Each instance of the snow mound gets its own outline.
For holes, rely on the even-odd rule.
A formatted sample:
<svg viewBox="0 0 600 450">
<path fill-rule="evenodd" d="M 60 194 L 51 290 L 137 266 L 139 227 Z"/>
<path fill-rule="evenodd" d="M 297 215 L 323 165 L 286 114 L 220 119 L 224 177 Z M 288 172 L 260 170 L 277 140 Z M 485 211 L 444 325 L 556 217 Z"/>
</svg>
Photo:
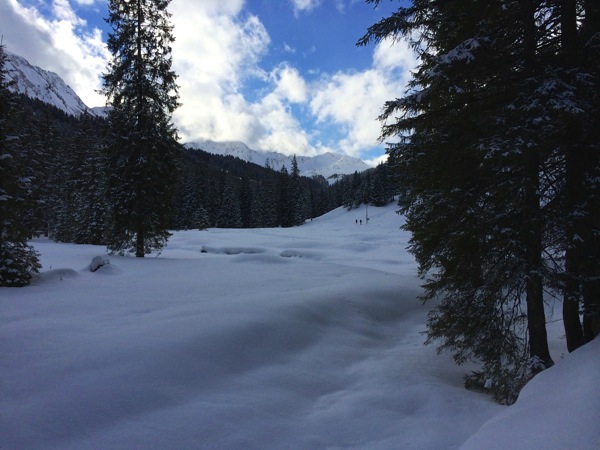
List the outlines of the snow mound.
<svg viewBox="0 0 600 450">
<path fill-rule="evenodd" d="M 266 252 L 264 248 L 244 247 L 227 247 L 219 248 L 207 246 L 202 246 L 201 253 L 226 254 L 227 255 L 252 254 L 262 253 Z"/>
<path fill-rule="evenodd" d="M 107 255 L 97 255 L 95 256 L 94 256 L 90 264 L 89 268 L 91 272 L 95 272 L 102 267 L 107 266 L 110 262 L 110 261 Z"/>
<path fill-rule="evenodd" d="M 460 450 L 478 450 L 484 448 L 488 450 L 513 450 L 516 444 L 519 448 L 553 450 L 576 449 L 587 450 L 600 449 L 600 388 L 597 387 L 600 375 L 600 339 L 598 338 L 568 355 L 554 366 L 538 374 L 523 388 L 516 403 L 492 418 L 482 426 L 480 430 L 464 443 Z M 573 407 L 577 408 L 582 414 L 573 412 Z M 589 386 L 597 386 L 592 391 Z"/>
<path fill-rule="evenodd" d="M 312 251 L 301 250 L 297 249 L 286 249 L 281 252 L 279 256 L 286 258 L 304 258 L 314 260 L 320 259 L 321 255 L 320 253 Z"/>
<path fill-rule="evenodd" d="M 63 281 L 66 279 L 74 278 L 78 277 L 79 273 L 75 270 L 70 268 L 60 268 L 56 269 L 51 269 L 43 272 L 38 275 L 35 284 L 46 283 L 58 282 Z"/>
</svg>

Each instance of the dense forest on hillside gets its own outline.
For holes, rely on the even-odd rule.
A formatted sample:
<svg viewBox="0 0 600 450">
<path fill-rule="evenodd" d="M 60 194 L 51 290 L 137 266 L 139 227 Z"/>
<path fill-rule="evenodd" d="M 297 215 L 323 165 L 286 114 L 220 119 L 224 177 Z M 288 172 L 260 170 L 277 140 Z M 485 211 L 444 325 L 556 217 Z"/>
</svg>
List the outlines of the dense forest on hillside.
<svg viewBox="0 0 600 450">
<path fill-rule="evenodd" d="M 332 185 L 322 176 L 310 178 L 300 176 L 297 166 L 278 171 L 247 162 L 235 157 L 210 154 L 201 150 L 184 149 L 182 145 L 177 187 L 173 200 L 172 229 L 202 229 L 211 227 L 236 228 L 295 226 L 343 205 L 350 209 L 367 202 L 380 206 L 392 201 L 394 193 L 390 169 L 385 163 L 372 170 L 339 177 Z M 30 209 L 26 225 L 29 236 L 46 235 L 61 242 L 104 244 L 109 214 L 105 193 L 106 185 L 105 143 L 108 124 L 104 119 L 90 116 L 75 118 L 50 105 L 22 95 L 15 96 L 16 113 L 11 121 L 12 133 L 18 136 L 23 162 L 32 174 Z"/>
</svg>

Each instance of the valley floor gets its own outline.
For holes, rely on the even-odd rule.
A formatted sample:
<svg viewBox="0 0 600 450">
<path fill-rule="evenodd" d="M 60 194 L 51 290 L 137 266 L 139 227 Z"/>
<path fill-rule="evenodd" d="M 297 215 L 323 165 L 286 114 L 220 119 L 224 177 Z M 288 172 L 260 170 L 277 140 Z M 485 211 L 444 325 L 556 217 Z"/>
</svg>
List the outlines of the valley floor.
<svg viewBox="0 0 600 450">
<path fill-rule="evenodd" d="M 540 448 L 600 449 L 600 390 L 597 381 L 600 370 L 600 342 L 594 342 L 565 358 L 559 321 L 549 325 L 556 366 L 536 377 L 513 407 L 499 406 L 485 395 L 464 390 L 461 379 L 470 367 L 456 367 L 448 355 L 437 355 L 433 346 L 423 346 L 427 308 L 418 301 L 419 289 L 415 263 L 405 249 L 409 237 L 399 229 L 402 219 L 390 207 L 369 209 L 370 219 L 367 226 L 364 211 L 336 210 L 301 227 L 284 229 L 177 231 L 162 254 L 142 259 L 110 256 L 110 264 L 93 273 L 88 270 L 93 257 L 105 254 L 102 247 L 60 244 L 38 239 L 34 244 L 42 256 L 43 272 L 30 287 L 16 289 L 0 288 L 0 391 L 1 405 L 0 448 L 13 449 L 168 449 L 400 449 Z"/>
</svg>

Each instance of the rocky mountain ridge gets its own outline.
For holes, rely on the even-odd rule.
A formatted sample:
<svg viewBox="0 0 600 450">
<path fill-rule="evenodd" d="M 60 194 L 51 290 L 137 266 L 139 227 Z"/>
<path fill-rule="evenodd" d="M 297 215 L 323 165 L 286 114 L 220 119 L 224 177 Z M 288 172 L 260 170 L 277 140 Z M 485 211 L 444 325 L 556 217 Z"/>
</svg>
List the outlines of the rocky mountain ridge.
<svg viewBox="0 0 600 450">
<path fill-rule="evenodd" d="M 200 149 L 209 153 L 234 157 L 279 171 L 285 166 L 287 170 L 291 170 L 293 156 L 285 155 L 274 151 L 266 152 L 250 149 L 245 143 L 236 141 L 218 142 L 208 140 L 184 144 L 189 149 Z M 334 182 L 339 176 L 365 171 L 371 167 L 362 160 L 345 155 L 330 152 L 314 156 L 296 156 L 300 175 L 309 177 L 320 175 Z"/>
<path fill-rule="evenodd" d="M 54 106 L 68 114 L 77 117 L 84 113 L 96 115 L 63 80 L 56 73 L 45 70 L 29 63 L 26 59 L 7 51 L 5 67 L 7 78 L 14 83 L 9 87 L 13 91 L 34 98 Z"/>
</svg>

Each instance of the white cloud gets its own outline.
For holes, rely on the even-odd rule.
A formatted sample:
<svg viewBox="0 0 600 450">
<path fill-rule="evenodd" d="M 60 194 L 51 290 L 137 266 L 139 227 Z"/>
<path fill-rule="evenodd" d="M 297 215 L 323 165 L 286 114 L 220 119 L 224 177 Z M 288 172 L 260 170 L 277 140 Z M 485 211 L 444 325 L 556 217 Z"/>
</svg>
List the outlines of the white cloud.
<svg viewBox="0 0 600 450">
<path fill-rule="evenodd" d="M 344 13 L 346 9 L 346 5 L 344 1 L 345 0 L 335 0 L 335 6 L 337 10 L 341 13 Z"/>
<path fill-rule="evenodd" d="M 293 6 L 295 15 L 297 15 L 303 12 L 309 12 L 319 6 L 322 0 L 291 0 L 292 6 Z"/>
<path fill-rule="evenodd" d="M 184 141 L 193 141 L 202 139 L 243 141 L 252 148 L 302 154 L 311 152 L 308 138 L 291 112 L 290 105 L 304 102 L 308 99 L 306 83 L 295 68 L 282 64 L 269 73 L 262 71 L 259 64 L 269 47 L 270 38 L 261 22 L 253 15 L 241 20 L 236 9 L 219 10 L 215 2 L 211 8 L 205 8 L 203 2 L 192 5 L 182 0 L 175 0 L 172 4 L 172 18 L 177 38 L 173 46 L 174 69 L 179 76 L 178 80 L 182 105 L 175 113 L 175 119 Z M 262 94 L 252 102 L 244 96 L 244 88 L 254 77 L 267 87 Z"/>
<path fill-rule="evenodd" d="M 331 75 L 325 74 L 316 82 L 308 83 L 296 68 L 286 63 L 281 64 L 267 74 L 259 70 L 261 58 L 268 50 L 269 41 L 268 36 L 258 19 L 252 17 L 242 23 L 232 16 L 210 17 L 194 17 L 187 8 L 186 18 L 193 24 L 193 33 L 183 33 L 190 41 L 180 45 L 186 52 L 185 64 L 176 69 L 180 76 L 181 92 L 184 105 L 177 113 L 177 122 L 186 139 L 240 140 L 257 149 L 278 151 L 288 154 L 314 154 L 326 151 L 340 151 L 353 156 L 360 156 L 362 151 L 378 146 L 381 124 L 376 120 L 385 101 L 402 94 L 408 79 L 408 71 L 417 64 L 407 44 L 399 42 L 392 46 L 389 41 L 380 43 L 374 48 L 372 68 L 361 72 L 339 72 Z M 252 102 L 243 95 L 245 78 L 240 75 L 259 77 L 268 87 Z M 304 129 L 296 114 L 299 110 L 308 115 L 308 121 L 313 121 L 315 129 Z M 337 139 L 320 132 L 319 128 L 335 127 Z M 177 22 L 177 13 L 175 9 L 174 20 L 180 34 L 183 24 Z M 175 47 L 174 52 L 177 61 L 179 48 Z"/>
<path fill-rule="evenodd" d="M 389 99 L 389 86 L 386 79 L 379 73 L 373 70 L 369 70 L 361 73 L 338 73 L 323 80 L 318 92 L 314 96 L 310 104 L 311 110 L 317 119 L 318 123 L 324 124 L 330 121 L 342 128 L 344 136 L 338 144 L 340 150 L 345 153 L 357 157 L 363 149 L 376 146 L 380 129 L 380 125 L 376 120 L 384 101 Z"/>
<path fill-rule="evenodd" d="M 258 119 L 261 126 L 261 135 L 256 136 L 253 141 L 255 148 L 265 150 L 274 150 L 289 155 L 295 154 L 302 155 L 311 155 L 316 153 L 311 147 L 309 137 L 302 128 L 299 122 L 293 117 L 285 103 L 274 92 L 263 98 L 260 103 L 255 104 L 251 106 L 251 110 L 255 118 Z"/>
<path fill-rule="evenodd" d="M 192 3 L 181 0 L 175 0 L 171 5 L 172 17 L 176 38 L 173 47 L 173 68 L 178 75 L 182 105 L 176 112 L 174 117 L 184 140 L 210 139 L 217 140 L 244 140 L 256 132 L 245 101 L 241 92 L 245 79 L 252 76 L 263 78 L 267 77 L 259 68 L 258 63 L 268 47 L 270 39 L 261 22 L 253 15 L 242 21 L 237 18 L 243 3 L 213 1 Z"/>
<path fill-rule="evenodd" d="M 372 68 L 359 72 L 339 72 L 332 75 L 323 77 L 310 102 L 310 107 L 318 123 L 325 124 L 329 122 L 342 127 L 345 135 L 338 144 L 340 151 L 352 156 L 359 156 L 362 150 L 376 146 L 381 129 L 381 123 L 375 119 L 380 115 L 384 102 L 402 94 L 408 81 L 409 69 L 415 67 L 416 62 L 412 53 L 406 44 L 399 42 L 390 48 L 390 42 L 382 42 L 375 48 Z"/>
<path fill-rule="evenodd" d="M 383 154 L 374 158 L 370 159 L 361 158 L 365 163 L 373 167 L 375 167 L 382 163 L 383 163 L 388 160 L 388 156 L 387 154 Z"/>
<path fill-rule="evenodd" d="M 399 69 L 405 73 L 416 66 L 416 61 L 414 53 L 407 43 L 404 41 L 395 41 L 391 39 L 387 39 L 377 44 L 374 51 L 373 58 L 373 66 L 379 70 L 390 70 Z"/>
<path fill-rule="evenodd" d="M 210 15 L 219 15 L 236 16 L 241 10 L 246 0 L 204 0 L 193 2 L 182 0 L 172 0 L 171 9 L 178 8 L 183 12 L 185 7 L 189 7 L 193 9 L 198 8 Z"/>
<path fill-rule="evenodd" d="M 274 150 L 287 154 L 307 155 L 316 153 L 310 144 L 310 138 L 292 113 L 290 104 L 307 101 L 306 85 L 295 69 L 282 65 L 268 75 L 271 89 L 255 102 L 249 102 L 239 91 L 223 95 L 207 95 L 208 102 L 198 110 L 190 131 L 192 134 L 190 141 L 202 139 L 223 140 L 238 140 L 244 142 L 252 148 L 260 150 Z M 188 118 L 189 114 L 183 113 L 180 122 Z"/>
<path fill-rule="evenodd" d="M 182 0 L 174 0 L 172 4 L 173 20 L 177 37 L 173 47 L 174 70 L 178 73 L 182 106 L 175 112 L 175 119 L 184 140 L 191 141 L 203 139 L 243 141 L 252 148 L 302 154 L 314 153 L 310 146 L 309 138 L 291 112 L 291 105 L 307 102 L 307 86 L 297 69 L 285 64 L 280 65 L 267 74 L 260 67 L 261 58 L 267 53 L 270 43 L 269 35 L 257 17 L 251 15 L 240 20 L 239 9 L 218 10 L 217 6 L 221 3 L 215 2 L 211 8 L 206 9 L 203 2 L 192 5 Z M 265 87 L 253 102 L 244 96 L 245 87 L 252 79 L 260 81 Z"/>
<path fill-rule="evenodd" d="M 289 101 L 291 103 L 304 103 L 307 99 L 307 88 L 305 80 L 300 75 L 297 69 L 284 65 L 277 68 L 271 74 L 276 83 L 276 87 L 275 92 L 281 99 Z"/>
<path fill-rule="evenodd" d="M 26 7 L 14 0 L 2 0 L 0 7 L 2 31 L 7 50 L 24 57 L 31 63 L 58 74 L 77 92 L 86 104 L 94 106 L 105 104 L 103 97 L 93 91 L 101 87 L 99 74 L 105 70 L 108 53 L 102 41 L 99 29 L 85 30 L 86 23 L 75 14 L 67 0 L 54 0 L 51 5 L 52 18 L 43 17 L 34 7 Z"/>
<path fill-rule="evenodd" d="M 270 39 L 264 27 L 254 15 L 241 22 L 236 19 L 237 11 L 228 10 L 222 12 L 213 7 L 207 9 L 204 2 L 193 3 L 176 0 L 172 4 L 172 21 L 174 26 L 176 39 L 173 46 L 174 69 L 186 83 L 192 86 L 197 83 L 209 82 L 218 85 L 227 84 L 232 90 L 240 87 L 242 75 L 247 72 L 257 72 L 257 64 L 269 45 Z"/>
<path fill-rule="evenodd" d="M 283 47 L 284 52 L 291 54 L 295 54 L 296 53 L 296 49 L 290 46 L 288 43 L 284 42 Z"/>
</svg>

